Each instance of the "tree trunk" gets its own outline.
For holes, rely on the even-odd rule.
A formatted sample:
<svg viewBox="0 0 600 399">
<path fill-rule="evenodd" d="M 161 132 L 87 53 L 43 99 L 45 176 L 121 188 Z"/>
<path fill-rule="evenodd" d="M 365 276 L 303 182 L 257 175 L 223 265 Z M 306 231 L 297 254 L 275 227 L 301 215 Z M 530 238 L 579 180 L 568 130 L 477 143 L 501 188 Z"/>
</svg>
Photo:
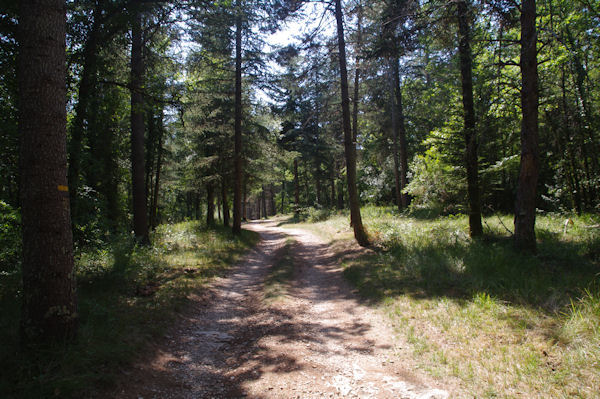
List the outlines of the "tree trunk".
<svg viewBox="0 0 600 399">
<path fill-rule="evenodd" d="M 271 182 L 269 186 L 270 198 L 270 203 L 271 207 L 272 215 L 276 215 L 276 208 L 275 199 L 274 188 L 272 183 Z"/>
<path fill-rule="evenodd" d="M 262 213 L 264 218 L 267 219 L 268 217 L 266 206 L 266 197 L 265 188 L 263 184 L 262 187 L 261 199 L 262 207 Z"/>
<path fill-rule="evenodd" d="M 316 200 L 317 204 L 320 206 L 323 204 L 321 196 L 322 187 L 321 186 L 320 168 L 318 166 L 318 162 L 317 165 L 315 172 L 315 177 L 314 175 L 315 180 Z"/>
<path fill-rule="evenodd" d="M 227 190 L 227 189 L 224 177 L 221 180 L 221 195 L 223 207 L 223 223 L 225 227 L 229 227 L 230 216 L 228 203 Z"/>
<path fill-rule="evenodd" d="M 215 211 L 214 198 L 214 187 L 212 183 L 208 183 L 206 187 L 207 197 L 207 213 L 206 222 L 207 226 L 214 226 L 215 222 L 214 215 Z"/>
<path fill-rule="evenodd" d="M 536 14 L 536 0 L 523 0 L 521 8 L 521 54 L 520 65 L 522 77 L 521 103 L 522 111 L 521 138 L 521 160 L 516 199 L 514 243 L 518 249 L 530 252 L 536 252 L 535 224 L 537 189 L 539 170 L 538 137 L 538 90 Z"/>
<path fill-rule="evenodd" d="M 217 217 L 218 221 L 222 221 L 221 211 L 222 197 L 217 194 Z"/>
<path fill-rule="evenodd" d="M 408 183 L 407 179 L 408 165 L 408 151 L 406 135 L 405 120 L 403 109 L 402 93 L 400 83 L 399 67 L 398 64 L 399 61 L 396 57 L 394 64 L 394 87 L 397 123 L 398 129 L 398 144 L 400 167 L 400 196 L 402 207 L 405 208 L 409 206 L 409 198 L 408 194 L 402 192 Z"/>
<path fill-rule="evenodd" d="M 233 210 L 233 225 L 232 230 L 235 235 L 241 234 L 242 208 L 242 132 L 241 124 L 242 114 L 242 50 L 241 46 L 242 42 L 242 30 L 241 7 L 240 0 L 236 0 L 236 26 L 235 39 L 236 43 L 235 62 L 236 68 L 235 75 L 235 115 L 234 138 L 234 187 Z"/>
<path fill-rule="evenodd" d="M 148 226 L 147 203 L 145 187 L 144 130 L 143 98 L 141 90 L 143 83 L 144 67 L 142 55 L 142 20 L 140 10 L 134 10 L 132 25 L 131 73 L 131 154 L 133 217 L 134 232 L 136 239 L 145 244 L 149 243 Z"/>
<path fill-rule="evenodd" d="M 362 8 L 362 2 L 359 1 L 358 5 L 357 20 L 357 29 L 356 50 L 355 48 L 356 56 L 355 62 L 354 91 L 353 99 L 352 124 L 352 137 L 355 144 L 357 140 L 358 128 L 358 104 L 360 76 L 360 58 L 359 54 L 362 49 L 362 19 L 363 15 Z"/>
<path fill-rule="evenodd" d="M 242 209 L 243 213 L 242 218 L 244 221 L 247 220 L 247 206 L 248 208 L 247 201 L 247 178 L 243 179 L 243 205 Z"/>
<path fill-rule="evenodd" d="M 356 182 L 356 150 L 351 129 L 348 90 L 348 78 L 347 74 L 345 46 L 341 0 L 335 0 L 335 13 L 337 25 L 337 33 L 339 52 L 340 73 L 342 104 L 342 110 L 344 137 L 344 142 L 347 170 L 347 179 L 349 199 L 351 215 L 351 221 L 354 231 L 354 236 L 360 246 L 367 246 L 369 243 L 368 237 L 362 223 L 358 193 Z"/>
<path fill-rule="evenodd" d="M 156 166 L 154 186 L 154 193 L 152 199 L 151 209 L 150 216 L 150 220 L 151 228 L 155 229 L 158 223 L 157 216 L 158 202 L 160 183 L 160 176 L 162 164 L 163 148 L 163 144 L 164 128 L 162 120 L 162 111 L 159 116 L 158 136 L 158 145 Z"/>
<path fill-rule="evenodd" d="M 389 70 L 390 72 L 389 81 L 391 85 L 391 91 L 390 96 L 391 102 L 390 109 L 391 107 L 392 130 L 392 153 L 394 165 L 394 183 L 396 204 L 399 211 L 402 211 L 403 207 L 402 198 L 402 191 L 400 175 L 399 154 L 398 147 L 399 125 L 398 110 L 396 102 L 395 89 L 395 83 L 397 79 L 395 75 L 397 75 L 397 65 L 398 59 L 393 56 L 390 60 Z"/>
<path fill-rule="evenodd" d="M 469 225 L 471 237 L 478 237 L 483 235 L 481 216 L 478 176 L 477 139 L 475 128 L 475 116 L 473 94 L 472 71 L 472 57 L 470 43 L 469 9 L 466 1 L 460 1 L 457 3 L 458 9 L 459 41 L 459 51 L 464 119 L 464 135 L 466 147 L 465 156 L 465 160 L 467 176 L 467 186 L 469 205 Z"/>
<path fill-rule="evenodd" d="M 294 159 L 294 186 L 295 192 L 294 190 L 295 196 L 295 213 L 297 216 L 299 209 L 300 205 L 299 204 L 299 195 L 300 189 L 299 185 L 298 164 L 298 160 Z"/>
<path fill-rule="evenodd" d="M 84 45 L 83 54 L 83 62 L 79 84 L 78 99 L 75 109 L 75 114 L 70 132 L 71 138 L 69 144 L 69 167 L 68 174 L 69 190 L 71 205 L 71 213 L 74 221 L 78 220 L 77 203 L 77 193 L 79 185 L 79 179 L 81 160 L 81 154 L 86 121 L 88 113 L 88 106 L 90 98 L 96 83 L 96 69 L 98 37 L 100 30 L 100 24 L 101 12 L 100 1 L 94 7 L 92 27 L 88 38 Z"/>
<path fill-rule="evenodd" d="M 44 342 L 55 342 L 73 338 L 77 328 L 76 286 L 75 281 L 69 195 L 67 184 L 66 111 L 65 0 L 22 0 L 18 27 L 19 53 L 17 66 L 19 97 L 19 133 L 21 141 L 20 160 L 21 187 L 20 192 L 22 223 L 22 269 L 23 289 L 21 331 L 22 344 L 26 345 Z"/>
<path fill-rule="evenodd" d="M 331 197 L 330 206 L 331 209 L 335 208 L 336 197 L 335 182 L 335 174 L 336 176 L 335 169 L 335 161 L 332 161 L 331 164 L 330 186 Z"/>
<path fill-rule="evenodd" d="M 285 180 L 286 179 L 282 180 L 282 185 L 281 194 L 282 192 L 281 199 L 281 214 L 284 214 L 285 210 L 284 211 L 285 193 Z"/>
</svg>

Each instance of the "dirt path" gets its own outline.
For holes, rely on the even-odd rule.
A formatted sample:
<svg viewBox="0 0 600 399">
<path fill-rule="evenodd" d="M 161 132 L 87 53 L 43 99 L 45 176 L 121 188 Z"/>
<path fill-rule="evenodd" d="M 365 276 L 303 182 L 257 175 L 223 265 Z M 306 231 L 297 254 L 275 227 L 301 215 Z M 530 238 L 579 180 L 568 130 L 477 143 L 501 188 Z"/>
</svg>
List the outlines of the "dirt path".
<svg viewBox="0 0 600 399">
<path fill-rule="evenodd" d="M 414 374 L 408 371 L 409 364 L 400 364 L 402 344 L 395 340 L 393 332 L 378 312 L 360 303 L 344 280 L 332 254 L 322 241 L 305 231 L 278 228 L 273 222 L 253 222 L 244 227 L 260 233 L 262 240 L 232 272 L 228 277 L 216 281 L 207 299 L 203 298 L 184 321 L 167 336 L 167 342 L 158 346 L 156 355 L 136 367 L 113 395 L 120 398 L 223 398 L 238 397 L 261 398 L 320 398 L 324 397 L 373 398 L 448 398 L 447 391 L 431 388 Z M 267 305 L 263 300 L 262 285 L 270 266 L 277 260 L 288 236 L 294 237 L 297 243 L 293 247 L 295 277 L 286 298 Z"/>
</svg>

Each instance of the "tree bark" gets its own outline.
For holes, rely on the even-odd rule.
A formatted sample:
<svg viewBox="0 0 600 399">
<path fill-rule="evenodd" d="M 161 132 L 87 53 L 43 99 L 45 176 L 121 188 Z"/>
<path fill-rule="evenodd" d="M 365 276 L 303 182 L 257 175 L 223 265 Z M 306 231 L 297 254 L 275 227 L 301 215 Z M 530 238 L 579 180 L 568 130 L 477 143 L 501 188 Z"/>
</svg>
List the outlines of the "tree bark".
<svg viewBox="0 0 600 399">
<path fill-rule="evenodd" d="M 536 252 L 535 222 L 536 212 L 537 186 L 539 171 L 538 134 L 538 82 L 537 59 L 536 4 L 535 0 L 523 0 L 521 7 L 521 53 L 520 66 L 522 77 L 521 104 L 522 112 L 521 137 L 521 158 L 516 200 L 514 226 L 515 224 L 514 241 L 516 248 L 528 252 Z"/>
<path fill-rule="evenodd" d="M 21 328 L 20 333 L 24 345 L 46 342 L 55 342 L 73 338 L 76 333 L 78 317 L 77 313 L 69 194 L 67 184 L 66 109 L 65 0 L 21 0 L 18 29 L 19 51 L 17 70 L 18 76 L 19 104 L 20 166 L 21 185 L 20 192 L 22 223 L 22 266 L 23 294 Z"/>
<path fill-rule="evenodd" d="M 475 116 L 473 94 L 472 71 L 472 56 L 470 44 L 470 37 L 469 12 L 466 0 L 457 2 L 458 12 L 459 42 L 458 46 L 460 63 L 462 95 L 464 114 L 464 135 L 466 147 L 465 156 L 465 161 L 467 176 L 467 187 L 469 206 L 469 228 L 471 237 L 478 237 L 483 235 L 479 190 L 478 173 L 477 137 L 475 129 Z"/>
<path fill-rule="evenodd" d="M 142 20 L 140 10 L 134 10 L 132 25 L 131 73 L 131 160 L 132 182 L 133 218 L 134 232 L 136 239 L 145 244 L 149 243 L 148 226 L 147 203 L 144 173 L 145 175 L 144 131 L 143 95 L 141 91 L 143 84 L 144 66 L 142 54 Z"/>
<path fill-rule="evenodd" d="M 242 113 L 242 50 L 241 46 L 242 42 L 242 30 L 241 7 L 240 0 L 236 1 L 236 26 L 235 39 L 236 43 L 235 62 L 236 67 L 235 78 L 235 115 L 234 138 L 234 187 L 233 210 L 233 225 L 232 230 L 235 235 L 241 234 L 242 208 L 242 129 L 241 125 Z"/>
<path fill-rule="evenodd" d="M 339 52 L 340 74 L 343 125 L 344 135 L 344 142 L 347 171 L 347 179 L 349 199 L 351 215 L 351 221 L 354 231 L 354 235 L 359 245 L 364 246 L 369 245 L 368 237 L 362 223 L 358 193 L 356 182 L 356 149 L 352 134 L 350 118 L 348 82 L 346 59 L 342 9 L 340 0 L 335 0 L 335 13 L 337 25 L 337 33 Z"/>
</svg>

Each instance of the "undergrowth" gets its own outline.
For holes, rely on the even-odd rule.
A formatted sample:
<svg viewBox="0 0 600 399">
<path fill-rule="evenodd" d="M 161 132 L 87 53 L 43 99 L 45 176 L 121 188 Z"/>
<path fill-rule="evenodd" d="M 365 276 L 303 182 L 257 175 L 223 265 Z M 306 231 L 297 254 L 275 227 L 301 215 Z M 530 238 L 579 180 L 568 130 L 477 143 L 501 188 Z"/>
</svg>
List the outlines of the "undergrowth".
<svg viewBox="0 0 600 399">
<path fill-rule="evenodd" d="M 598 217 L 593 215 L 580 216 L 553 214 L 539 215 L 537 219 L 538 255 L 527 255 L 514 251 L 510 235 L 512 216 L 496 215 L 484 217 L 485 238 L 475 240 L 468 238 L 468 217 L 461 215 L 431 218 L 427 213 L 399 214 L 390 208 L 367 207 L 363 209 L 363 219 L 376 251 L 343 260 L 345 275 L 366 299 L 386 310 L 394 324 L 410 345 L 421 367 L 433 376 L 457 379 L 462 389 L 457 397 L 596 397 L 600 386 L 600 236 Z M 330 241 L 335 248 L 337 242 L 353 239 L 346 215 L 338 215 L 323 222 L 300 225 Z M 565 220 L 573 220 L 565 229 Z"/>
<path fill-rule="evenodd" d="M 214 276 L 221 274 L 259 239 L 255 233 L 244 231 L 240 239 L 232 237 L 230 229 L 220 228 L 209 229 L 195 221 L 172 225 L 161 225 L 152 236 L 153 246 L 140 248 L 130 237 L 124 237 L 101 249 L 79 253 L 76 260 L 78 291 L 79 328 L 77 341 L 73 345 L 38 348 L 24 352 L 19 349 L 18 336 L 20 301 L 20 289 L 16 281 L 9 287 L 3 287 L 0 299 L 3 311 L 0 320 L 0 366 L 2 373 L 0 380 L 0 398 L 82 397 L 107 386 L 141 351 L 162 334 L 186 303 L 189 294 L 198 290 Z"/>
</svg>

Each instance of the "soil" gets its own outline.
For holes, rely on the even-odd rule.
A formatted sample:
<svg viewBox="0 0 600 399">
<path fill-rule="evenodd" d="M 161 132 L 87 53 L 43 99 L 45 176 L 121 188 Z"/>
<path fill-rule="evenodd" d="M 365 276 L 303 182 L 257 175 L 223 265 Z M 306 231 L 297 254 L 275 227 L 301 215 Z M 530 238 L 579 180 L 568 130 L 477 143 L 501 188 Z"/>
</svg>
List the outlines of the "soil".
<svg viewBox="0 0 600 399">
<path fill-rule="evenodd" d="M 145 358 L 132 369 L 123 371 L 123 377 L 117 388 L 108 396 L 139 399 L 162 398 L 406 398 L 432 399 L 449 397 L 449 391 L 433 387 L 437 383 L 417 371 L 407 345 L 401 341 L 379 311 L 363 303 L 344 280 L 336 256 L 322 240 L 303 230 L 284 229 L 271 221 L 254 221 L 243 226 L 259 233 L 262 240 L 227 276 L 216 281 L 202 298 L 195 298 L 189 312 Z M 274 301 L 264 301 L 263 283 L 269 269 L 281 256 L 286 239 L 291 236 L 297 242 L 290 247 L 294 257 L 294 276 L 285 296 Z M 362 252 L 360 247 L 349 247 L 347 251 Z"/>
</svg>

